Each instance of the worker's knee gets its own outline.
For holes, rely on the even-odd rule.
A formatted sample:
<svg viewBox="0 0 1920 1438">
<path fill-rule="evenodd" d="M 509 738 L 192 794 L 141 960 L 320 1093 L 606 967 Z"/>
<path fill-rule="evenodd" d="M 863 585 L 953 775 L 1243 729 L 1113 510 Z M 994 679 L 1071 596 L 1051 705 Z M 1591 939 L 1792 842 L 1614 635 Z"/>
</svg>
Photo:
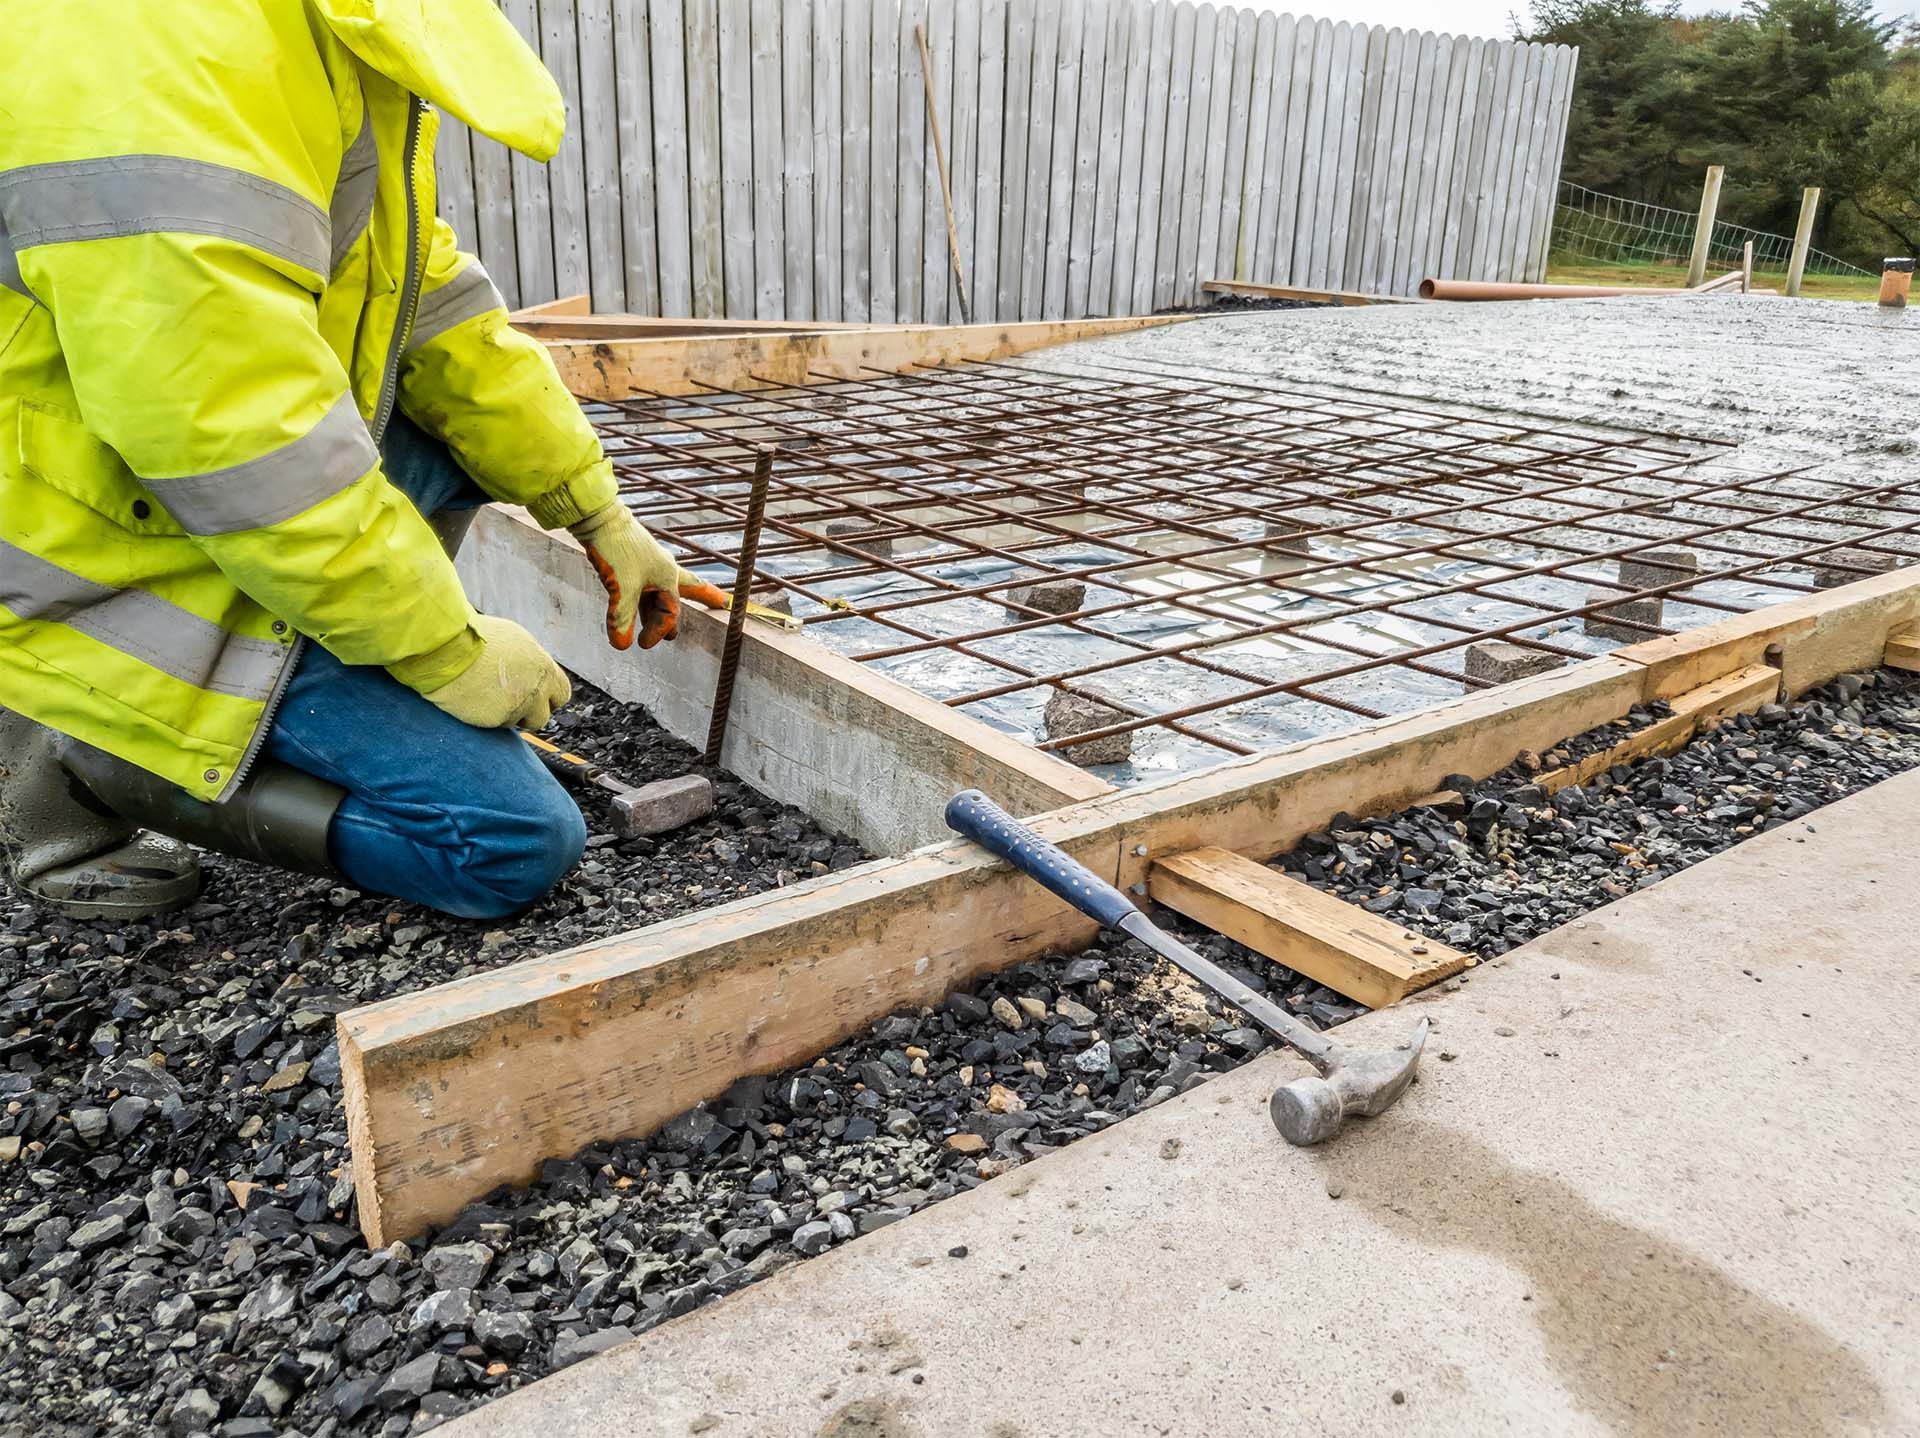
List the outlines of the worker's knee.
<svg viewBox="0 0 1920 1438">
<path fill-rule="evenodd" d="M 577 864 L 585 848 L 587 829 L 578 807 L 560 786 L 549 781 L 536 787 L 510 814 L 503 814 L 470 842 L 459 882 L 458 910 L 463 918 L 502 919 L 523 910 L 549 893 Z"/>
</svg>

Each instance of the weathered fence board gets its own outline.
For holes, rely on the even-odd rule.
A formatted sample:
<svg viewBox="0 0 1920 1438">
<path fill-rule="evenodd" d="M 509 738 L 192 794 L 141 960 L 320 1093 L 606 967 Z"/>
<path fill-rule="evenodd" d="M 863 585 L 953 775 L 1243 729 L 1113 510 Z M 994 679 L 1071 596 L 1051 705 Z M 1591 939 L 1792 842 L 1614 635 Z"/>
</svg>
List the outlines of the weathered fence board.
<svg viewBox="0 0 1920 1438">
<path fill-rule="evenodd" d="M 812 67 L 813 245 L 812 263 L 815 319 L 838 322 L 842 317 L 842 268 L 844 248 L 842 193 L 842 7 L 838 0 L 811 0 L 813 35 Z"/>
<path fill-rule="evenodd" d="M 1574 49 L 1374 27 L 1189 0 L 500 0 L 505 15 L 540 52 L 559 85 L 571 122 L 557 158 L 540 166 L 446 118 L 436 159 L 441 211 L 516 306 L 586 291 L 597 310 L 711 318 L 943 323 L 959 319 L 962 285 L 976 323 L 1134 313 L 1197 302 L 1210 278 L 1409 294 L 1427 274 L 1512 281 L 1543 277 L 1577 59 Z M 935 126 L 948 164 L 952 196 L 942 193 Z"/>
<path fill-rule="evenodd" d="M 718 0 L 686 0 L 685 89 L 689 175 L 689 264 L 693 315 L 704 318 L 749 316 L 746 310 L 732 311 L 726 305 L 723 186 L 720 162 L 719 21 Z M 656 112 L 656 131 L 671 119 Z"/>
<path fill-rule="evenodd" d="M 658 264 L 661 251 L 656 181 L 658 147 L 653 125 L 651 9 L 656 0 L 612 4 L 609 15 L 611 43 L 601 81 L 612 85 L 617 118 L 616 145 L 602 154 L 602 166 L 589 181 L 589 206 L 608 210 L 612 233 L 601 245 L 618 264 L 625 309 L 645 313 L 660 313 L 663 303 Z M 676 121 L 674 139 L 679 159 L 678 220 L 684 229 L 684 125 Z M 583 53 L 583 82 L 594 68 Z M 595 309 L 602 308 L 597 288 L 593 296 Z"/>
<path fill-rule="evenodd" d="M 977 81 L 979 116 L 973 201 L 973 268 L 969 278 L 972 314 L 978 322 L 998 316 L 997 290 L 1005 115 L 1004 103 L 1009 71 L 1006 47 L 1009 34 L 1008 0 L 981 0 Z"/>
</svg>

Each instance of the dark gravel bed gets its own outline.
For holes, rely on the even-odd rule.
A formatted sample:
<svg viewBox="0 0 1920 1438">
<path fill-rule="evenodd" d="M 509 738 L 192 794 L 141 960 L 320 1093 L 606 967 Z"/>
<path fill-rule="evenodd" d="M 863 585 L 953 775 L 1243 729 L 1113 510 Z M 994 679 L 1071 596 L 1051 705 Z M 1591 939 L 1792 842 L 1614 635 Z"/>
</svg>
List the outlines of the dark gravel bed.
<svg viewBox="0 0 1920 1438">
<path fill-rule="evenodd" d="M 1199 315 L 1233 313 L 1245 313 L 1331 307 L 1331 301 L 1304 300 L 1270 296 L 1250 296 L 1225 293 L 1207 296 L 1200 302 L 1185 306 L 1171 306 L 1154 311 L 1154 315 Z"/>
<path fill-rule="evenodd" d="M 1621 766 L 1548 797 L 1531 780 L 1552 756 L 1528 757 L 1479 784 L 1448 780 L 1465 802 L 1452 810 L 1435 806 L 1362 821 L 1341 816 L 1274 864 L 1278 869 L 1459 949 L 1490 958 L 1743 841 L 1920 764 L 1920 676 L 1880 670 L 1840 677 L 1789 707 L 1774 705 L 1725 721 L 1674 755 Z M 1621 733 L 1608 724 L 1562 750 L 1595 752 L 1617 741 Z"/>
<path fill-rule="evenodd" d="M 47 1432 L 387 1434 L 411 1433 L 1106 1126 L 1242 1063 L 1268 1046 L 1261 1032 L 1129 939 L 1016 966 L 933 1008 L 896 1013 L 802 1067 L 740 1084 L 647 1140 L 610 1144 L 546 1165 L 540 1183 L 477 1203 L 428 1243 L 368 1253 L 352 1228 L 336 1074 L 327 1069 L 328 1021 L 303 1027 L 286 979 L 319 985 L 407 966 L 412 956 L 319 958 L 343 936 L 323 906 L 286 923 L 256 915 L 258 939 L 202 942 L 191 986 L 165 938 L 57 940 L 31 918 L 1 955 L 16 1027 L 54 1036 L 12 1048 L 13 1125 L 48 1147 L 0 1167 L 0 1421 Z M 1732 722 L 1670 760 L 1648 761 L 1530 806 L 1526 790 L 1539 757 L 1466 790 L 1464 806 L 1333 825 L 1282 863 L 1294 873 L 1460 946 L 1489 956 L 1679 867 L 1920 762 L 1920 684 L 1888 674 L 1842 679 L 1799 706 Z M 1204 952 L 1323 1027 L 1361 1011 L 1335 994 L 1164 912 L 1157 917 Z M 164 1104 L 123 1135 L 112 1094 L 145 1095 L 176 1075 L 196 1116 L 179 1131 Z M 284 1016 L 248 1058 L 233 1053 L 241 1029 L 205 1034 L 274 1002 Z M 163 1072 L 136 1066 L 170 1020 L 189 1031 Z M 915 1261 L 994 1264 L 1003 1257 L 953 1248 Z M 100 1023 L 120 1028 L 120 1056 L 93 1053 Z M 447 976 L 480 960 L 470 934 L 462 956 L 435 956 Z M 145 1013 L 102 1010 L 141 983 Z M 692 848 L 743 841 L 726 822 Z M 316 919 L 321 925 L 297 960 L 283 950 Z M 644 779 L 645 741 L 619 765 Z M 316 1051 L 300 1081 L 267 1091 Z M 441 925 L 414 944 L 452 943 Z"/>
<path fill-rule="evenodd" d="M 344 1009 L 798 881 L 866 858 L 861 848 L 714 770 L 716 813 L 663 839 L 615 840 L 594 790 L 581 791 L 591 834 L 586 860 L 554 893 L 516 920 L 494 926 L 453 920 L 395 901 L 210 855 L 203 900 L 158 922 L 113 926 L 61 920 L 0 892 L 0 1433 L 147 1432 L 184 1392 L 206 1389 L 215 1408 L 188 1400 L 173 1428 L 186 1433 L 250 1407 L 261 1415 L 220 1432 L 288 1431 L 297 1394 L 344 1355 L 341 1329 L 366 1302 L 363 1282 L 335 1269 L 369 1260 L 354 1226 L 333 1017 Z M 636 784 L 699 770 L 698 756 L 637 711 L 577 682 L 576 699 L 549 733 Z"/>
</svg>

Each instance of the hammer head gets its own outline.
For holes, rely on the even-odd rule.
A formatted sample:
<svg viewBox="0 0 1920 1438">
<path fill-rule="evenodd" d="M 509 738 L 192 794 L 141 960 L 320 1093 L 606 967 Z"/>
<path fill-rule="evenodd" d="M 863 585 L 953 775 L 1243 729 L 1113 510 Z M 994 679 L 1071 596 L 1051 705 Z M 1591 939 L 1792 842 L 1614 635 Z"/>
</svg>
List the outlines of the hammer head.
<svg viewBox="0 0 1920 1438">
<path fill-rule="evenodd" d="M 1431 1024 L 1422 1017 L 1408 1041 L 1392 1050 L 1362 1050 L 1337 1045 L 1328 1056 L 1321 1074 L 1299 1079 L 1276 1090 L 1270 1100 L 1270 1115 L 1277 1130 L 1291 1145 L 1306 1146 L 1322 1142 L 1338 1132 L 1349 1114 L 1375 1117 L 1391 1106 L 1412 1082 Z"/>
</svg>

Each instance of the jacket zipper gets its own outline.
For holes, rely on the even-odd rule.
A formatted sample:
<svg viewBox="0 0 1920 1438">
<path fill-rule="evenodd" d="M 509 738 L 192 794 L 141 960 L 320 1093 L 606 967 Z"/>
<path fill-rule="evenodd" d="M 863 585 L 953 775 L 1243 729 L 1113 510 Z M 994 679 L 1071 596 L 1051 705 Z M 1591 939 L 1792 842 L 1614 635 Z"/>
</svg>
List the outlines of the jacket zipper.
<svg viewBox="0 0 1920 1438">
<path fill-rule="evenodd" d="M 419 188 L 418 179 L 419 139 L 427 102 L 412 96 L 405 145 L 404 160 L 407 207 L 407 264 L 400 303 L 371 430 L 376 447 L 382 442 L 397 396 L 398 370 L 415 322 L 426 257 L 422 251 L 423 230 L 418 204 Z"/>
<path fill-rule="evenodd" d="M 419 211 L 418 163 L 422 122 L 427 106 L 424 100 L 411 96 L 404 152 L 404 172 L 407 213 L 407 258 L 400 303 L 370 432 L 377 448 L 381 443 L 397 397 L 398 370 L 416 319 L 426 257 L 422 251 L 423 227 Z M 306 636 L 296 635 L 282 668 L 264 704 L 256 730 L 227 783 L 216 797 L 218 803 L 233 796 L 257 762 L 307 643 Z"/>
</svg>

